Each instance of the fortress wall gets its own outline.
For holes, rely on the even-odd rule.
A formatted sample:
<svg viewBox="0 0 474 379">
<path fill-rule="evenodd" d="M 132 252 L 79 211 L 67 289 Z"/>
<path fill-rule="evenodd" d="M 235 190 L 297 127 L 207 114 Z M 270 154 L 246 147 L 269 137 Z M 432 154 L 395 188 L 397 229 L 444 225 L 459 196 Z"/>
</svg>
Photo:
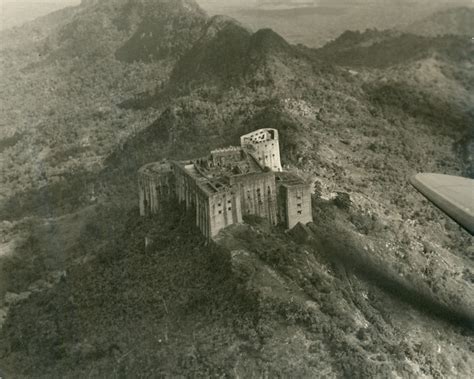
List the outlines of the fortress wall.
<svg viewBox="0 0 474 379">
<path fill-rule="evenodd" d="M 214 166 L 220 166 L 224 167 L 234 162 L 239 161 L 242 157 L 242 152 L 241 148 L 230 147 L 227 148 L 215 150 L 211 152 L 211 156 L 212 162 Z"/>
<path fill-rule="evenodd" d="M 274 141 L 270 141 L 260 142 L 254 145 L 253 146 L 254 150 L 252 153 L 261 165 L 265 167 L 269 167 L 273 171 L 280 171 L 282 170 L 279 151 L 279 145 L 278 140 Z"/>
<path fill-rule="evenodd" d="M 203 192 L 196 183 L 195 179 L 190 176 L 186 171 L 186 170 L 179 165 L 174 163 L 173 166 L 173 173 L 175 180 L 175 191 L 177 200 L 181 203 L 183 202 L 186 204 L 186 208 L 188 209 L 194 206 L 196 202 L 196 194 L 199 192 Z M 205 196 L 205 193 L 200 194 Z"/>
<path fill-rule="evenodd" d="M 151 174 L 141 172 L 143 173 L 139 173 L 138 185 L 139 189 L 139 199 L 140 215 L 143 216 L 150 214 L 158 214 L 162 203 L 169 200 L 173 195 L 173 188 L 172 177 L 169 172 L 157 173 Z"/>
<path fill-rule="evenodd" d="M 278 223 L 284 224 L 286 227 L 288 224 L 287 201 L 287 189 L 286 187 L 281 185 L 277 185 L 277 209 Z"/>
<path fill-rule="evenodd" d="M 201 191 L 195 191 L 194 195 L 195 199 L 193 205 L 195 209 L 196 216 L 196 225 L 200 230 L 203 235 L 207 238 L 211 238 L 210 216 L 209 213 L 209 198 L 203 195 Z"/>
<path fill-rule="evenodd" d="M 306 224 L 313 221 L 312 215 L 311 196 L 311 188 L 310 184 L 303 183 L 305 184 L 287 185 L 282 185 L 279 189 L 282 195 L 280 199 L 284 201 L 285 209 L 279 211 L 284 214 L 285 219 L 284 220 L 288 229 L 292 228 L 299 222 Z"/>
<path fill-rule="evenodd" d="M 188 211 L 194 212 L 196 225 L 207 239 L 215 237 L 220 230 L 230 225 L 242 222 L 245 215 L 254 215 L 268 219 L 271 224 L 276 225 L 280 220 L 290 229 L 299 222 L 305 224 L 312 221 L 311 196 L 310 185 L 305 183 L 295 175 L 288 173 L 277 173 L 281 168 L 278 133 L 277 129 L 261 129 L 241 137 L 241 147 L 229 147 L 212 151 L 210 158 L 202 158 L 197 161 L 202 167 L 196 166 L 192 161 L 182 162 L 170 162 L 166 161 L 151 163 L 140 168 L 138 181 L 140 213 L 143 216 L 149 214 L 158 214 L 164 201 L 175 201 L 185 204 Z M 226 176 L 225 170 L 215 170 L 220 176 L 215 180 L 206 178 L 206 169 L 210 167 L 221 166 L 229 169 Z M 249 170 L 258 171 L 240 175 L 235 172 L 247 172 L 247 167 L 233 166 L 236 162 L 242 164 L 241 160 L 245 160 Z M 271 170 L 263 170 L 267 166 Z"/>
<path fill-rule="evenodd" d="M 242 216 L 240 194 L 236 193 L 229 189 L 228 191 L 220 192 L 216 194 L 209 199 L 210 215 L 210 230 L 211 228 L 210 236 L 213 237 L 222 229 L 230 225 L 242 222 Z"/>
<path fill-rule="evenodd" d="M 212 236 L 210 209 L 210 195 L 201 188 L 193 177 L 182 167 L 178 164 L 173 164 L 173 174 L 175 178 L 175 183 L 176 198 L 178 202 L 186 204 L 186 208 L 190 211 L 195 211 L 195 219 L 196 225 L 200 230 L 203 235 L 207 238 L 211 238 Z"/>
<path fill-rule="evenodd" d="M 242 217 L 240 197 L 240 193 L 234 192 L 231 188 L 214 193 L 209 193 L 205 191 L 199 186 L 194 178 L 182 167 L 177 164 L 172 166 L 176 184 L 176 197 L 179 202 L 185 202 L 188 209 L 194 208 L 196 213 L 196 224 L 206 238 L 212 238 L 217 235 L 220 230 L 230 225 L 242 222 Z"/>
<path fill-rule="evenodd" d="M 275 180 L 275 176 L 273 172 L 267 172 L 263 173 L 255 173 L 237 176 L 231 178 L 231 182 L 236 189 L 236 192 L 240 192 L 241 209 L 242 215 L 256 215 L 268 219 L 273 224 L 277 224 L 277 204 Z"/>
</svg>

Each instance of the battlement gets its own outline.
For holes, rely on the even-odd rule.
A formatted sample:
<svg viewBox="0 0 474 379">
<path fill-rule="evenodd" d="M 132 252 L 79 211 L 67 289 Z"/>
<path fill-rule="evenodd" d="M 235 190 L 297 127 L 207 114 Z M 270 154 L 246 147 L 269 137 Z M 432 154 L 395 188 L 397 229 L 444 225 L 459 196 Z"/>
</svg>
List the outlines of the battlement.
<svg viewBox="0 0 474 379">
<path fill-rule="evenodd" d="M 165 161 L 149 163 L 138 171 L 140 214 L 144 216 L 150 214 L 159 214 L 163 202 L 175 201 L 186 204 L 186 208 L 196 213 L 196 224 L 206 238 L 214 238 L 220 230 L 231 224 L 241 223 L 244 215 L 255 215 L 268 219 L 272 224 L 283 223 L 289 228 L 300 222 L 305 223 L 312 221 L 311 212 L 311 193 L 310 185 L 296 175 L 281 171 L 277 129 L 260 129 L 241 137 L 241 147 L 231 146 L 212 150 L 209 156 L 183 161 Z"/>
<path fill-rule="evenodd" d="M 139 174 L 143 176 L 150 176 L 161 175 L 165 173 L 168 173 L 172 171 L 171 165 L 168 161 L 164 160 L 159 162 L 154 162 L 147 164 L 139 169 Z"/>
<path fill-rule="evenodd" d="M 247 144 L 251 144 L 264 142 L 271 141 L 277 141 L 279 138 L 277 129 L 263 128 L 252 132 L 245 135 L 241 136 L 241 145 L 243 146 Z"/>
<path fill-rule="evenodd" d="M 230 147 L 219 148 L 211 151 L 211 155 L 214 155 L 224 153 L 235 152 L 239 152 L 243 149 L 241 147 L 229 146 Z"/>
</svg>

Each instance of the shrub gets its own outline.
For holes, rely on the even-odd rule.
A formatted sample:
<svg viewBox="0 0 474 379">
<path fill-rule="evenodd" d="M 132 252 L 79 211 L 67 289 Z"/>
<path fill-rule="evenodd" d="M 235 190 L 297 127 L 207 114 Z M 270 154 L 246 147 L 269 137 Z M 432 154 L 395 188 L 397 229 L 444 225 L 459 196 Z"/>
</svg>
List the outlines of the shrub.
<svg viewBox="0 0 474 379">
<path fill-rule="evenodd" d="M 349 194 L 344 192 L 337 192 L 337 195 L 334 200 L 334 203 L 338 208 L 347 210 L 348 209 L 349 209 L 352 203 L 351 199 Z"/>
</svg>

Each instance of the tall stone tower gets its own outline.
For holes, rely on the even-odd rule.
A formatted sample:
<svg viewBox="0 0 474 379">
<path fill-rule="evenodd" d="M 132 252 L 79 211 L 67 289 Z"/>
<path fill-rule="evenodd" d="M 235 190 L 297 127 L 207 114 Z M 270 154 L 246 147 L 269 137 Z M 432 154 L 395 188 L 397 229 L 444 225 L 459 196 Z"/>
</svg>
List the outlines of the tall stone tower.
<svg viewBox="0 0 474 379">
<path fill-rule="evenodd" d="M 150 163 L 142 167 L 139 171 L 138 179 L 140 215 L 143 216 L 151 214 L 159 214 L 162 203 L 168 201 L 174 197 L 175 188 L 174 179 L 172 175 L 172 167 L 170 163 L 166 161 Z"/>
<path fill-rule="evenodd" d="M 280 156 L 279 141 L 278 131 L 275 129 L 265 128 L 267 129 L 260 129 L 248 134 L 241 136 L 241 147 L 249 153 L 253 155 L 263 167 L 268 167 L 273 171 L 278 172 L 282 171 Z"/>
</svg>

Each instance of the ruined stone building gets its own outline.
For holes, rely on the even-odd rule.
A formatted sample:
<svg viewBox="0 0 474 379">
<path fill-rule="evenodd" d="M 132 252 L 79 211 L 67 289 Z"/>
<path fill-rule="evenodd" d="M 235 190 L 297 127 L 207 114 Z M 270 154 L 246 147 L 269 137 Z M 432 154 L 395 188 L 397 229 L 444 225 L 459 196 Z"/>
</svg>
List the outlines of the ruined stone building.
<svg viewBox="0 0 474 379">
<path fill-rule="evenodd" d="M 243 222 L 243 217 L 247 215 L 256 215 L 267 219 L 274 225 L 281 223 L 290 229 L 300 222 L 304 224 L 312 221 L 311 200 L 311 185 L 293 173 L 282 172 L 280 155 L 278 131 L 274 129 L 260 129 L 241 137 L 241 147 L 229 147 L 213 150 L 208 156 L 184 161 L 164 161 L 147 164 L 139 170 L 139 202 L 141 215 L 158 214 L 163 203 L 174 201 L 185 204 L 187 209 L 195 213 L 196 223 L 204 236 L 211 239 L 217 235 L 220 230 L 230 225 Z"/>
</svg>

